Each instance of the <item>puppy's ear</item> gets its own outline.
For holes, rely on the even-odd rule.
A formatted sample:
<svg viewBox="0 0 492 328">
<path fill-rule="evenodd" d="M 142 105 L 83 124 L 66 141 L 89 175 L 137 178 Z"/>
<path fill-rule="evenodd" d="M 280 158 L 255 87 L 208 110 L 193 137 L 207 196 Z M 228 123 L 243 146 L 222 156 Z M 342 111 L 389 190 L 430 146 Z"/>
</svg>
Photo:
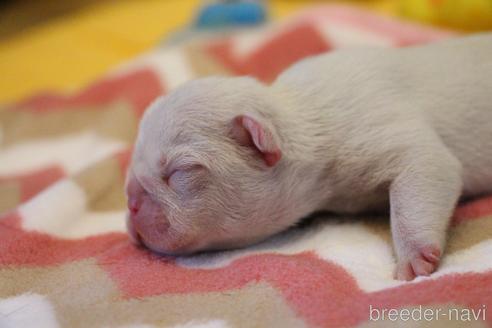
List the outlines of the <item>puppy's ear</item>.
<svg viewBox="0 0 492 328">
<path fill-rule="evenodd" d="M 282 154 L 272 130 L 264 124 L 261 123 L 256 119 L 249 115 L 239 115 L 234 118 L 232 124 L 232 134 L 234 139 L 237 140 L 240 145 L 255 148 L 259 153 L 267 166 L 272 167 L 276 165 L 281 158 Z"/>
</svg>

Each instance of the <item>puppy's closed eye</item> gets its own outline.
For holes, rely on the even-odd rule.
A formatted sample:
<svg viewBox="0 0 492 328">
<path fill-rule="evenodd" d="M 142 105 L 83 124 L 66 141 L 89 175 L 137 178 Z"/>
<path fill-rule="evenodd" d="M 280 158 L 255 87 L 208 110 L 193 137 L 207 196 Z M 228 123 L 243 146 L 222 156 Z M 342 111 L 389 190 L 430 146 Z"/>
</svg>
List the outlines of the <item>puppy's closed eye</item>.
<svg viewBox="0 0 492 328">
<path fill-rule="evenodd" d="M 177 193 L 182 194 L 188 192 L 192 192 L 196 191 L 200 189 L 204 186 L 204 172 L 205 170 L 202 166 L 196 165 L 191 167 L 185 168 L 181 168 L 173 170 L 168 176 L 166 180 L 167 183 L 170 188 Z"/>
</svg>

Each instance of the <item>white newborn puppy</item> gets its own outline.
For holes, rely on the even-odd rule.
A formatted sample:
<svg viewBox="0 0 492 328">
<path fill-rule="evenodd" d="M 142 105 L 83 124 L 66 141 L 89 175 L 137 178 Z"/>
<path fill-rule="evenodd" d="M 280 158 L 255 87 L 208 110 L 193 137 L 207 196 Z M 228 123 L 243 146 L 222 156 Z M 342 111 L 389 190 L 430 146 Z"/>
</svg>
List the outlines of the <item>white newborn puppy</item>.
<svg viewBox="0 0 492 328">
<path fill-rule="evenodd" d="M 396 275 L 400 279 L 412 279 L 417 275 L 428 275 L 436 269 L 445 245 L 446 230 L 460 194 L 470 196 L 492 191 L 492 35 L 488 34 L 404 49 L 365 49 L 338 51 L 304 60 L 286 71 L 269 87 L 249 77 L 207 78 L 189 82 L 167 96 L 157 99 L 146 112 L 141 122 L 127 183 L 130 213 L 127 225 L 133 238 L 154 251 L 169 254 L 185 254 L 202 250 L 238 247 L 254 243 L 291 226 L 314 211 L 325 210 L 341 213 L 353 213 L 389 209 L 395 249 L 398 261 Z"/>
</svg>

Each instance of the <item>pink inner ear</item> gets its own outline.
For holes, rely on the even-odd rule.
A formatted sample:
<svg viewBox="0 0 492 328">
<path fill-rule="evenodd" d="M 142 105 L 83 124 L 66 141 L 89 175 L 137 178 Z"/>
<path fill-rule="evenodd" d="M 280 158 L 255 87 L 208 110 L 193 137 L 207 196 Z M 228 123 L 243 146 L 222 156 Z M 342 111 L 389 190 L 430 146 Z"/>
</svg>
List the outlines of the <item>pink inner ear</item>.
<svg viewBox="0 0 492 328">
<path fill-rule="evenodd" d="M 261 153 L 266 164 L 271 167 L 275 165 L 281 158 L 281 152 L 271 132 L 265 127 L 253 118 L 246 115 L 240 115 L 235 118 L 234 126 L 234 130 L 233 130 L 235 138 L 244 146 L 253 146 Z"/>
<path fill-rule="evenodd" d="M 275 166 L 277 162 L 281 159 L 281 153 L 280 151 L 276 151 L 276 152 L 264 154 L 264 160 L 266 164 L 270 167 L 271 167 Z"/>
</svg>

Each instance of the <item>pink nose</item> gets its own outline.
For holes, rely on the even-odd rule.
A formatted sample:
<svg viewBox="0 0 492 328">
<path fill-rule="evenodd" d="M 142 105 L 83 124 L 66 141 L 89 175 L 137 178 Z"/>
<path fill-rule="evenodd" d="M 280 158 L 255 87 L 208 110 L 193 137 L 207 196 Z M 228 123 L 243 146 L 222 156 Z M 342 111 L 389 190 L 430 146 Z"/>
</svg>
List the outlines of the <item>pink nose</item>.
<svg viewBox="0 0 492 328">
<path fill-rule="evenodd" d="M 128 208 L 131 214 L 135 215 L 136 214 L 137 214 L 140 209 L 141 205 L 137 198 L 130 196 L 128 200 Z"/>
<path fill-rule="evenodd" d="M 133 175 L 129 175 L 127 187 L 127 193 L 128 199 L 127 206 L 129 210 L 130 214 L 135 215 L 140 211 L 142 204 L 142 195 L 145 194 L 145 190 L 142 187 L 138 181 Z"/>
</svg>

